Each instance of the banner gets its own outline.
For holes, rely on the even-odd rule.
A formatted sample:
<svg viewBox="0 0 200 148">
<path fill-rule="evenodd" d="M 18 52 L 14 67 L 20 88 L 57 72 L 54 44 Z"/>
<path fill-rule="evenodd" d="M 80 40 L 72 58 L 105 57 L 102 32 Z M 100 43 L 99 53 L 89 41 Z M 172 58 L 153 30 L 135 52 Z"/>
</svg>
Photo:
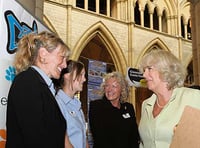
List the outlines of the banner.
<svg viewBox="0 0 200 148">
<path fill-rule="evenodd" d="M 15 70 L 13 66 L 12 65 L 13 57 L 17 48 L 17 42 L 25 35 L 31 32 L 36 32 L 34 33 L 40 32 L 44 30 L 48 30 L 44 25 L 37 20 L 29 13 L 17 2 L 14 0 L 0 0 L 0 37 L 1 35 L 0 44 L 0 148 L 4 148 L 5 147 L 6 135 L 6 116 L 7 98 L 8 92 L 11 84 L 15 76 Z"/>
</svg>

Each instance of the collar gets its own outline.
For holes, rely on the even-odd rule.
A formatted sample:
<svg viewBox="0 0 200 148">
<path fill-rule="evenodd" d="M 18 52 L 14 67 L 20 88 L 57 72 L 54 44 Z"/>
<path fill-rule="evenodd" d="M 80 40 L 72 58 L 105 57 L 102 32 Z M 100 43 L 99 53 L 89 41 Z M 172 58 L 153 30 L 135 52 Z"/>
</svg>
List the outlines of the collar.
<svg viewBox="0 0 200 148">
<path fill-rule="evenodd" d="M 37 71 L 45 81 L 49 88 L 53 85 L 53 84 L 52 80 L 48 77 L 46 73 L 38 67 L 36 66 L 30 66 Z"/>
</svg>

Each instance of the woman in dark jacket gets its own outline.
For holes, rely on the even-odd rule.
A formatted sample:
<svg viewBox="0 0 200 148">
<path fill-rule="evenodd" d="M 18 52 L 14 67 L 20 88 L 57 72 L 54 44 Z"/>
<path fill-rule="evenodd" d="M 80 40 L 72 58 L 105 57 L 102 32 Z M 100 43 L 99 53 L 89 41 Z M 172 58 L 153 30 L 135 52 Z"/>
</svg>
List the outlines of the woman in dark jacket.
<svg viewBox="0 0 200 148">
<path fill-rule="evenodd" d="M 132 104 L 125 101 L 128 98 L 129 88 L 128 84 L 124 77 L 118 72 L 113 72 L 106 75 L 104 81 L 101 86 L 104 94 L 103 99 L 99 100 L 91 101 L 89 111 L 89 122 L 90 128 L 93 138 L 94 144 L 94 148 L 138 148 L 139 144 L 138 142 L 139 140 L 138 127 L 136 121 L 135 112 Z"/>
<path fill-rule="evenodd" d="M 6 124 L 7 130 L 6 148 L 64 148 L 65 135 L 66 129 L 66 123 L 64 118 L 61 112 L 55 99 L 54 89 L 51 78 L 59 79 L 61 70 L 66 67 L 66 59 L 70 52 L 70 50 L 58 36 L 52 33 L 42 32 L 38 34 L 30 34 L 25 36 L 19 41 L 17 50 L 14 61 L 14 65 L 17 71 L 17 75 L 14 80 L 11 87 L 8 95 L 7 114 Z"/>
</svg>

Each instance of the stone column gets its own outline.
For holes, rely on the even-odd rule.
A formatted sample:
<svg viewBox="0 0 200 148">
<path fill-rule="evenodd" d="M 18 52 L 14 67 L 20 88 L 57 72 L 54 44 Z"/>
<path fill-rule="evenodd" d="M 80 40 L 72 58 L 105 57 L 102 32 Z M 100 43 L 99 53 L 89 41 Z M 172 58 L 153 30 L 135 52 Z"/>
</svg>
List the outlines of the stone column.
<svg viewBox="0 0 200 148">
<path fill-rule="evenodd" d="M 192 40 L 193 56 L 193 67 L 194 83 L 196 85 L 200 85 L 200 16 L 199 18 L 200 10 L 200 0 L 189 0 L 187 1 L 191 2 L 191 20 L 192 24 L 191 22 Z"/>
<path fill-rule="evenodd" d="M 159 31 L 162 32 L 162 16 L 160 15 L 158 15 L 159 25 Z"/>
<path fill-rule="evenodd" d="M 141 8 L 140 11 L 140 23 L 143 28 L 144 26 L 144 8 Z"/>
<path fill-rule="evenodd" d="M 41 1 L 34 1 L 36 2 L 35 11 L 35 15 L 39 18 L 41 19 L 39 20 L 43 20 L 43 6 L 44 0 L 39 0 Z"/>
<path fill-rule="evenodd" d="M 96 0 L 96 13 L 99 14 L 100 13 L 99 9 L 100 7 L 99 0 Z"/>
<path fill-rule="evenodd" d="M 84 3 L 84 9 L 87 10 L 88 10 L 88 0 L 85 0 Z"/>
<path fill-rule="evenodd" d="M 188 39 L 187 34 L 188 34 L 187 31 L 187 24 L 184 24 L 184 33 L 185 39 Z"/>
<path fill-rule="evenodd" d="M 153 19 L 153 13 L 148 14 L 150 15 L 150 29 L 153 29 L 153 22 L 154 24 Z"/>
<path fill-rule="evenodd" d="M 106 11 L 108 12 L 106 13 L 109 18 L 110 16 L 110 0 L 107 0 L 106 6 L 107 10 Z"/>
<path fill-rule="evenodd" d="M 121 6 L 121 1 L 118 0 L 117 3 L 117 19 L 120 19 Z"/>
</svg>

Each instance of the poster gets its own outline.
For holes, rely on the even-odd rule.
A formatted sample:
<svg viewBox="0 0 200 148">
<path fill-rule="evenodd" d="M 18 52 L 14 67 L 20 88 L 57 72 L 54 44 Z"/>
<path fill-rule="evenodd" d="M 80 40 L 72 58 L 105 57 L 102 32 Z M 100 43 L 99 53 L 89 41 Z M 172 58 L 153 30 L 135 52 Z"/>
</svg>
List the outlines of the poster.
<svg viewBox="0 0 200 148">
<path fill-rule="evenodd" d="M 105 62 L 98 61 L 94 60 L 88 60 L 88 86 L 87 84 L 88 90 L 88 108 L 89 106 L 90 101 L 96 100 L 102 98 L 102 94 L 100 92 L 100 86 L 103 81 L 103 76 L 105 75 L 107 68 L 107 66 Z M 90 127 L 88 125 L 88 142 L 91 148 L 93 147 L 93 142 L 92 135 L 90 131 Z M 89 111 L 89 108 L 88 109 Z"/>
<path fill-rule="evenodd" d="M 100 86 L 103 80 L 103 76 L 105 75 L 107 69 L 106 64 L 107 63 L 99 61 L 93 60 L 89 60 L 88 67 L 88 102 L 90 102 L 92 100 L 100 99 L 102 97 L 100 93 Z"/>
</svg>

